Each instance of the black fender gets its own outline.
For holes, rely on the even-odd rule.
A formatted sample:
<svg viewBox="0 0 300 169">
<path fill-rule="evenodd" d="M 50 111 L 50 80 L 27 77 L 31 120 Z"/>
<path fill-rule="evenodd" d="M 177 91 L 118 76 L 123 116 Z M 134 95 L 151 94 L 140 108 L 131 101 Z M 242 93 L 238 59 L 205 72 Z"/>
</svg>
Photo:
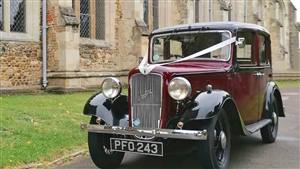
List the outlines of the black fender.
<svg viewBox="0 0 300 169">
<path fill-rule="evenodd" d="M 94 116 L 101 118 L 106 124 L 116 126 L 128 127 L 128 118 L 129 120 L 128 111 L 128 98 L 126 95 L 122 95 L 122 94 L 116 98 L 112 99 L 107 99 L 102 93 L 98 93 L 89 98 L 84 107 L 83 114 L 87 115 Z"/>
<path fill-rule="evenodd" d="M 219 113 L 221 109 L 224 109 L 229 119 L 231 127 L 233 132 L 238 134 L 247 135 L 247 131 L 246 131 L 244 126 L 245 126 L 235 102 L 231 95 L 225 91 L 221 90 L 213 90 L 209 92 L 202 92 L 197 95 L 192 101 L 191 104 L 187 105 L 183 114 L 179 120 L 185 123 L 191 123 L 195 122 L 199 124 L 204 124 L 204 121 L 208 121 L 208 120 L 213 118 Z"/>
<path fill-rule="evenodd" d="M 270 117 L 270 116 L 273 112 L 273 106 L 272 108 L 273 99 L 276 99 L 278 105 L 279 113 L 279 117 L 285 117 L 284 109 L 281 94 L 279 88 L 276 84 L 275 82 L 271 81 L 267 83 L 266 90 L 264 97 L 264 107 L 263 118 Z"/>
<path fill-rule="evenodd" d="M 215 117 L 220 110 L 223 106 L 227 99 L 232 99 L 230 95 L 226 92 L 221 90 L 214 90 L 210 92 L 202 92 L 197 95 L 193 101 L 194 102 L 194 106 L 189 110 L 187 110 L 184 114 L 184 116 L 188 116 L 191 120 L 198 120 L 209 119 Z"/>
</svg>

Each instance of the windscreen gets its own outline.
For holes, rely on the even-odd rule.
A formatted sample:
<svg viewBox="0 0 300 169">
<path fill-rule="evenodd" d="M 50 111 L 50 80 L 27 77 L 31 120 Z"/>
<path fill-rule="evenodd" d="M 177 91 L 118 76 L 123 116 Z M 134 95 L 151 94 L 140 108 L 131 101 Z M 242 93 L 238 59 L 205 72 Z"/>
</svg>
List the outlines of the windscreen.
<svg viewBox="0 0 300 169">
<path fill-rule="evenodd" d="M 158 63 L 169 62 L 184 58 L 201 51 L 218 44 L 222 42 L 231 38 L 229 32 L 223 31 L 214 32 L 212 31 L 206 31 L 202 32 L 195 32 L 183 33 L 169 34 L 154 36 L 152 40 L 152 46 L 151 63 Z M 221 60 L 228 60 L 230 56 L 230 45 L 214 50 L 211 52 L 197 57 L 196 59 Z"/>
</svg>

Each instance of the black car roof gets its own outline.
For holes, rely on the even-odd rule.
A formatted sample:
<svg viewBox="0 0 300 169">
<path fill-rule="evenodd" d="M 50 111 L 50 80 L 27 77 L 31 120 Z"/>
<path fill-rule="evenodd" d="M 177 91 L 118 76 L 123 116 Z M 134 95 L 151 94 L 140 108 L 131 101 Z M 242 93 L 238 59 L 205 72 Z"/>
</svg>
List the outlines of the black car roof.
<svg viewBox="0 0 300 169">
<path fill-rule="evenodd" d="M 261 26 L 255 24 L 238 22 L 208 22 L 204 23 L 197 23 L 189 24 L 177 25 L 175 26 L 162 28 L 154 30 L 151 34 L 156 34 L 172 32 L 190 30 L 228 30 L 233 32 L 242 29 L 247 29 L 257 31 L 259 31 L 265 34 L 269 35 L 269 33 L 267 29 Z"/>
</svg>

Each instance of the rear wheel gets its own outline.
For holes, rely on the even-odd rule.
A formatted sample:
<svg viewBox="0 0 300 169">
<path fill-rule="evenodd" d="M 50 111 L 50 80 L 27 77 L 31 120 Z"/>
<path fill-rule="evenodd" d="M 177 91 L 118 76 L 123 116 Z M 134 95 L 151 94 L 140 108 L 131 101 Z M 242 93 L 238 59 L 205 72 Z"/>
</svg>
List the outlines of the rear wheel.
<svg viewBox="0 0 300 169">
<path fill-rule="evenodd" d="M 201 162 L 201 165 L 206 169 L 227 169 L 229 166 L 230 159 L 231 141 L 231 136 L 230 125 L 225 111 L 222 109 L 219 113 L 215 118 L 211 119 L 210 123 L 205 127 L 208 131 L 207 140 L 200 142 L 200 146 L 198 151 Z"/>
<path fill-rule="evenodd" d="M 277 102 L 275 97 L 273 95 L 272 109 L 273 111 L 269 118 L 271 118 L 272 121 L 273 122 L 264 127 L 260 130 L 263 142 L 266 143 L 271 143 L 275 142 L 277 136 L 278 128 L 278 107 Z"/>
<path fill-rule="evenodd" d="M 114 152 L 110 151 L 110 137 L 111 135 L 106 134 L 102 134 L 89 132 L 88 135 L 88 143 L 90 155 L 95 165 L 100 168 L 117 168 L 121 163 L 123 159 L 124 155 L 124 153 L 120 152 Z M 96 117 L 92 117 L 90 123 L 91 124 L 96 124 L 95 121 Z"/>
</svg>

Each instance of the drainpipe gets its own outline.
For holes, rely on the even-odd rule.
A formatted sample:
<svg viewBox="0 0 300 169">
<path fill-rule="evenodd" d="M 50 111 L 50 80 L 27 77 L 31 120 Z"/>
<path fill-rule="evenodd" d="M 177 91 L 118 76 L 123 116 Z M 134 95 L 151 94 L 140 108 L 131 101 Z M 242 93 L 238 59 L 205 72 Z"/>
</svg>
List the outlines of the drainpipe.
<svg viewBox="0 0 300 169">
<path fill-rule="evenodd" d="M 47 77 L 47 40 L 47 6 L 47 0 L 42 0 L 42 88 L 45 90 L 48 84 Z"/>
<path fill-rule="evenodd" d="M 244 22 L 247 22 L 247 15 L 248 5 L 247 2 L 248 4 L 247 0 L 244 0 Z"/>
</svg>

